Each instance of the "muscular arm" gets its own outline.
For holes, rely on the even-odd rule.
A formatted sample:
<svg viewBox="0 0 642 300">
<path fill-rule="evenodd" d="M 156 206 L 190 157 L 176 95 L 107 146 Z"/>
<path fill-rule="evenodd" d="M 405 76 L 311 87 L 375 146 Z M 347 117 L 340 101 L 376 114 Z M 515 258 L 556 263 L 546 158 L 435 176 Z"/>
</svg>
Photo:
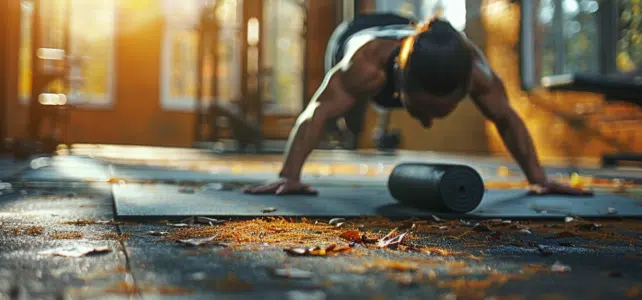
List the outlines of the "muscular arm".
<svg viewBox="0 0 642 300">
<path fill-rule="evenodd" d="M 356 101 L 354 96 L 347 92 L 341 77 L 343 75 L 340 70 L 334 70 L 329 74 L 315 94 L 306 108 L 297 119 L 286 146 L 284 166 L 280 173 L 280 177 L 298 181 L 300 178 L 302 166 L 312 150 L 317 146 L 326 124 L 327 120 L 340 116 L 346 112 L 355 105 Z"/>
<path fill-rule="evenodd" d="M 489 120 L 493 122 L 506 147 L 524 172 L 530 184 L 543 184 L 547 181 L 545 172 L 541 166 L 530 134 L 521 118 L 510 105 L 503 82 L 488 66 L 483 60 L 476 64 L 473 74 L 473 87 L 471 93 L 472 99 L 480 110 Z"/>
<path fill-rule="evenodd" d="M 302 166 L 312 150 L 318 145 L 323 131 L 328 120 L 343 115 L 359 101 L 364 101 L 381 86 L 385 79 L 384 71 L 377 62 L 373 60 L 370 54 L 370 45 L 366 45 L 352 57 L 351 62 L 340 64 L 327 74 L 324 81 L 315 94 L 306 108 L 298 118 L 290 136 L 286 149 L 284 166 L 280 174 L 281 179 L 300 180 Z"/>
</svg>

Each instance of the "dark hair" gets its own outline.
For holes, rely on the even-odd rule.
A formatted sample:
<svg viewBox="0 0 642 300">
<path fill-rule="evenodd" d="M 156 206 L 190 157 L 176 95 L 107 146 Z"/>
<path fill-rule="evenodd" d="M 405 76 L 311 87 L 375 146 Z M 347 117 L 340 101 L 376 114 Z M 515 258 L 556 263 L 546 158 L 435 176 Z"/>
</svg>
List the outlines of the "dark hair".
<svg viewBox="0 0 642 300">
<path fill-rule="evenodd" d="M 449 94 L 459 87 L 468 82 L 472 66 L 471 55 L 460 32 L 453 28 L 449 22 L 441 20 L 433 20 L 430 24 L 430 28 L 417 36 L 410 56 L 406 68 L 408 83 L 407 90 L 422 91 L 439 96 Z"/>
</svg>

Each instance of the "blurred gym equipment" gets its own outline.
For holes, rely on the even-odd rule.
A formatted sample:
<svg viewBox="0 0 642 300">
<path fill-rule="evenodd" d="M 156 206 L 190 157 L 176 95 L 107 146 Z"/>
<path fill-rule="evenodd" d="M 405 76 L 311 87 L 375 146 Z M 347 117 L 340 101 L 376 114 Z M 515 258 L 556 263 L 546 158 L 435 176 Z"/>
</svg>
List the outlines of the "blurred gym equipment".
<svg viewBox="0 0 642 300">
<path fill-rule="evenodd" d="M 553 90 L 563 90 L 584 91 L 596 93 L 603 95 L 607 103 L 626 102 L 637 106 L 642 107 L 642 76 L 586 74 L 577 73 L 575 74 L 569 74 L 544 77 L 541 82 L 543 87 Z M 622 145 L 610 139 L 608 143 L 612 145 L 617 149 L 626 149 L 622 152 L 605 154 L 602 158 L 602 167 L 616 167 L 620 161 L 635 162 L 639 163 L 642 162 L 642 153 L 636 153 L 631 151 L 628 145 Z M 582 121 L 576 117 L 575 123 Z M 640 118 L 633 120 L 638 122 Z"/>
<path fill-rule="evenodd" d="M 73 107 L 68 100 L 70 88 L 82 84 L 83 78 L 78 73 L 72 76 L 72 72 L 77 73 L 82 59 L 70 56 L 70 24 L 71 0 L 62 1 L 58 4 L 48 1 L 34 0 L 31 39 L 33 43 L 31 55 L 32 59 L 32 79 L 27 126 L 27 138 L 14 138 L 9 143 L 15 159 L 25 159 L 33 155 L 41 154 L 50 155 L 54 154 L 59 144 L 69 143 L 69 113 Z M 42 127 L 47 122 L 47 128 Z"/>
<path fill-rule="evenodd" d="M 218 153 L 250 153 L 255 154 L 282 153 L 283 149 L 272 149 L 266 146 L 270 141 L 264 137 L 264 107 L 265 99 L 263 90 L 272 73 L 270 69 L 262 69 L 256 66 L 261 66 L 260 43 L 258 39 L 254 41 L 248 34 L 248 22 L 244 22 L 243 35 L 243 51 L 247 52 L 246 64 L 243 72 L 246 80 L 242 80 L 241 97 L 228 102 L 223 102 L 219 94 L 218 79 L 215 75 L 208 82 L 204 78 L 203 71 L 199 68 L 197 76 L 197 91 L 195 111 L 195 144 L 201 144 Z M 203 65 L 206 56 L 210 58 L 213 70 L 217 70 L 219 61 L 218 48 L 218 39 L 221 28 L 216 16 L 217 6 L 222 2 L 218 1 L 214 4 L 206 7 L 202 10 L 199 25 L 200 40 L 197 60 L 199 65 Z M 207 84 L 210 88 L 212 101 L 207 103 L 204 91 Z M 231 139 L 224 138 L 226 132 Z"/>
</svg>

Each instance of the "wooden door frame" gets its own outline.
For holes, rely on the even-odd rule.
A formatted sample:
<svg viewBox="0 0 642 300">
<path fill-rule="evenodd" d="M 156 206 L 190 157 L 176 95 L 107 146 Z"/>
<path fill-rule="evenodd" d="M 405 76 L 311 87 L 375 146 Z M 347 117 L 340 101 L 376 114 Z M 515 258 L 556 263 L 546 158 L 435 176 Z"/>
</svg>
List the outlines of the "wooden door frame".
<svg viewBox="0 0 642 300">
<path fill-rule="evenodd" d="M 9 104 L 13 101 L 17 101 L 18 95 L 18 62 L 20 42 L 20 21 L 21 11 L 20 0 L 4 0 L 0 6 L 0 143 L 9 137 Z"/>
<path fill-rule="evenodd" d="M 7 72 L 8 49 L 8 25 L 9 21 L 8 14 L 9 10 L 6 8 L 11 1 L 3 1 L 0 5 L 0 143 L 7 137 L 7 112 L 8 99 L 7 90 L 8 86 L 7 81 L 7 76 L 11 73 Z"/>
</svg>

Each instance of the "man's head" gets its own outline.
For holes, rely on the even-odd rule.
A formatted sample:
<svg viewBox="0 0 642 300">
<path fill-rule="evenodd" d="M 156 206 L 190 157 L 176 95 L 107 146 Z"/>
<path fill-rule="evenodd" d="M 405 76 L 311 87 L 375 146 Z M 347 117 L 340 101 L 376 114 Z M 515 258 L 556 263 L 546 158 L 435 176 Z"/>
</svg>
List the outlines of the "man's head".
<svg viewBox="0 0 642 300">
<path fill-rule="evenodd" d="M 429 28 L 417 34 L 412 41 L 411 45 L 407 44 L 403 47 L 412 47 L 409 52 L 404 67 L 403 85 L 406 96 L 405 103 L 409 110 L 416 118 L 421 119 L 429 115 L 433 117 L 442 117 L 454 110 L 457 103 L 443 103 L 448 96 L 467 85 L 470 77 L 472 62 L 470 50 L 461 34 L 446 21 L 434 20 L 429 23 Z"/>
</svg>

